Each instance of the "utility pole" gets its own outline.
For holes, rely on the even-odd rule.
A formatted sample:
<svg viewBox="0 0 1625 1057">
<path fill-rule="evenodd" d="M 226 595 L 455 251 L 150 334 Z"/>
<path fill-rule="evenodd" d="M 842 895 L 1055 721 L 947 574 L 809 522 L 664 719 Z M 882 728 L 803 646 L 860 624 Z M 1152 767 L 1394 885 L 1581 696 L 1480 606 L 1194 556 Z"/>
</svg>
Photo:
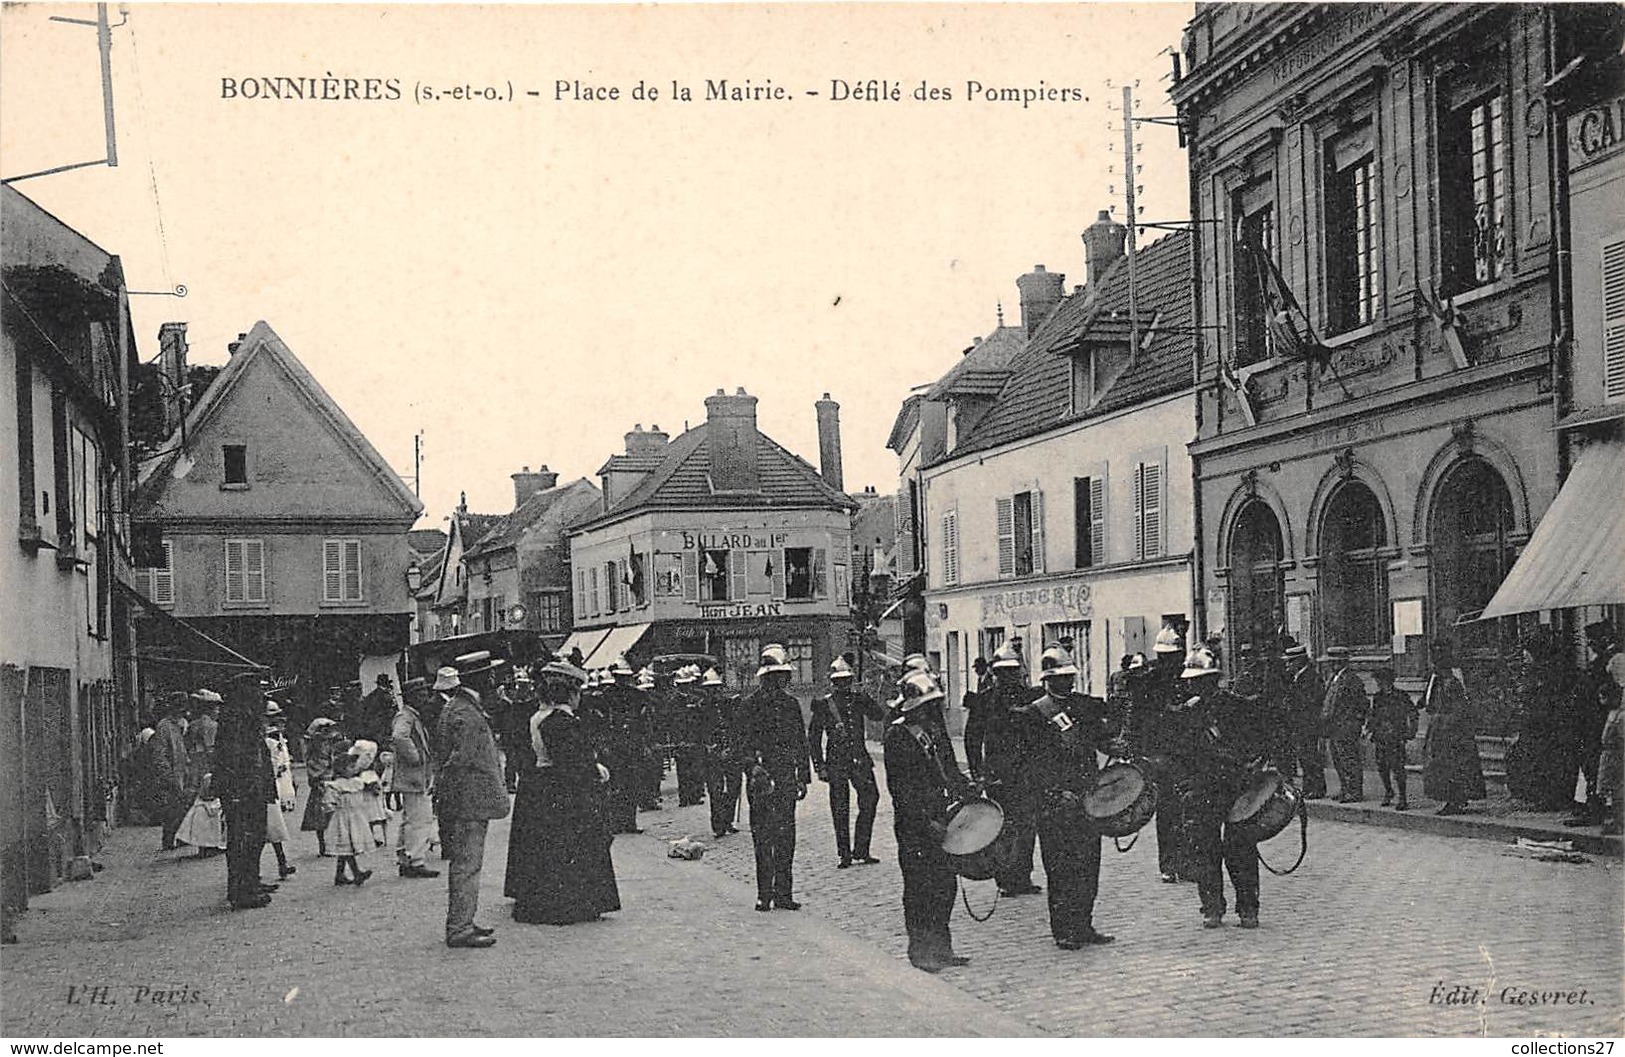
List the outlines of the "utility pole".
<svg viewBox="0 0 1625 1057">
<path fill-rule="evenodd" d="M 420 428 L 414 436 L 414 494 L 421 499 L 421 473 L 423 432 Z"/>
<path fill-rule="evenodd" d="M 1124 153 L 1124 168 L 1127 215 L 1126 253 L 1128 274 L 1128 296 L 1130 323 L 1130 342 L 1131 362 L 1137 362 L 1140 342 L 1136 292 L 1136 226 L 1137 222 L 1136 187 L 1137 172 L 1135 163 L 1133 102 L 1132 85 L 1125 84 L 1122 88 Z"/>
<path fill-rule="evenodd" d="M 107 3 L 97 3 L 97 35 L 100 57 L 107 157 L 106 164 L 110 167 L 118 167 L 117 156 L 111 60 L 111 28 L 108 21 Z"/>
</svg>

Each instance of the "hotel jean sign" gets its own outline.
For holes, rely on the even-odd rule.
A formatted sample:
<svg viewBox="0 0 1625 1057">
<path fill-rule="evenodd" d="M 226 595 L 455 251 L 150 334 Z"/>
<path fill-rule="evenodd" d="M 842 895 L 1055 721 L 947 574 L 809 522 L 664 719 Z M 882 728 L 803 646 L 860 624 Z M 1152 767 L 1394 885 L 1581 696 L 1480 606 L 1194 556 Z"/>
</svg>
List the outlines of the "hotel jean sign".
<svg viewBox="0 0 1625 1057">
<path fill-rule="evenodd" d="M 1008 624 L 1018 626 L 1035 623 L 1062 623 L 1089 619 L 1092 614 L 1089 583 L 1085 582 L 1061 582 L 980 595 L 982 621 L 983 625 Z"/>
</svg>

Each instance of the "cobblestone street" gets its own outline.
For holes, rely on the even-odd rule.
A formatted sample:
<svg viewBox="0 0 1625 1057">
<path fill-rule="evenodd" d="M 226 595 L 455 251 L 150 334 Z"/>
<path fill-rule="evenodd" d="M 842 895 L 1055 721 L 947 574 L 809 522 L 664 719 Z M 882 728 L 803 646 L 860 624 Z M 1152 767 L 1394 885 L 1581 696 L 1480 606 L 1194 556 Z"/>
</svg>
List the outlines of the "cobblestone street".
<svg viewBox="0 0 1625 1057">
<path fill-rule="evenodd" d="M 154 854 L 157 830 L 121 829 L 96 879 L 36 898 L 0 968 L 4 1034 L 13 1037 L 91 1035 L 1006 1035 L 1217 1036 L 1618 1034 L 1621 1029 L 1620 862 L 1546 863 L 1508 856 L 1499 844 L 1331 822 L 1311 822 L 1309 859 L 1292 877 L 1264 876 L 1261 931 L 1201 930 L 1194 888 L 1158 882 L 1152 831 L 1123 856 L 1107 848 L 1096 924 L 1119 937 L 1116 945 L 1064 954 L 1049 942 L 1043 896 L 1001 901 L 983 924 L 955 909 L 955 945 L 974 962 L 931 978 L 904 961 L 899 882 L 885 794 L 873 848 L 882 864 L 836 871 L 824 786 L 816 782 L 799 814 L 797 890 L 804 912 L 755 914 L 749 829 L 715 843 L 699 864 L 666 858 L 664 838 L 708 835 L 705 807 L 678 808 L 669 782 L 664 811 L 639 815 L 648 833 L 615 840 L 624 911 L 601 923 L 562 929 L 511 924 L 501 890 L 507 822 L 492 828 L 481 918 L 501 930 L 493 952 L 447 951 L 439 941 L 445 881 L 403 882 L 382 855 L 371 857 L 376 876 L 363 890 L 334 888 L 307 835 L 297 835 L 299 871 L 268 910 L 233 915 L 222 904 L 224 863 Z M 1502 989 L 1586 992 L 1583 1004 L 1533 1007 L 1502 1003 Z M 1442 1001 L 1451 987 L 1476 988 L 1488 1002 L 1455 1007 Z M 69 989 L 102 986 L 114 1004 L 69 1002 Z M 1265 851 L 1283 866 L 1296 854 L 1295 829 Z M 969 901 L 982 914 L 993 897 L 991 882 L 970 886 Z M 151 992 L 197 992 L 193 1001 L 153 1002 Z"/>
</svg>

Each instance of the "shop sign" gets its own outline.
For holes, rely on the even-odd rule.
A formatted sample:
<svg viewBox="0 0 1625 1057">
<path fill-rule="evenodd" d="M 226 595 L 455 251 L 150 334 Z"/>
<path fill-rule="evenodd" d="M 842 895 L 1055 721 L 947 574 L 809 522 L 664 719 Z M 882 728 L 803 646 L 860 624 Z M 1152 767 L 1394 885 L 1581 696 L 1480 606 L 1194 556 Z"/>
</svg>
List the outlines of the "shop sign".
<svg viewBox="0 0 1625 1057">
<path fill-rule="evenodd" d="M 781 548 L 786 545 L 789 536 L 787 532 L 767 532 L 759 530 L 679 530 L 676 534 L 680 537 L 682 550 L 764 550 Z"/>
<path fill-rule="evenodd" d="M 783 617 L 783 604 L 778 602 L 764 603 L 732 602 L 733 603 L 700 604 L 699 609 L 701 619 L 730 619 L 776 617 Z"/>
<path fill-rule="evenodd" d="M 983 625 L 1022 624 L 1045 622 L 1064 622 L 1087 619 L 1092 615 L 1089 583 L 1080 581 L 1042 585 L 981 595 L 980 600 Z"/>
<path fill-rule="evenodd" d="M 1582 165 L 1617 152 L 1625 135 L 1625 96 L 1585 109 L 1570 119 L 1569 124 L 1571 161 L 1576 165 Z"/>
</svg>

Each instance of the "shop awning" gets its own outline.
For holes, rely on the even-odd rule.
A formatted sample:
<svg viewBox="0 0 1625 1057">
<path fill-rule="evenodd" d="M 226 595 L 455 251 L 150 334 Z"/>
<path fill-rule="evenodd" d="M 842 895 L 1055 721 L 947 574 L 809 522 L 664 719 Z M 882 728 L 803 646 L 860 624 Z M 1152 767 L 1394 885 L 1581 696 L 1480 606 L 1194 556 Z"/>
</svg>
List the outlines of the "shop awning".
<svg viewBox="0 0 1625 1057">
<path fill-rule="evenodd" d="M 138 648 L 137 654 L 139 659 L 150 662 L 192 664 L 259 670 L 266 667 L 248 658 L 213 638 L 181 618 L 176 617 L 131 586 L 114 578 L 115 588 L 163 624 L 180 630 L 214 649 L 205 652 L 213 656 L 176 656 Z"/>
<path fill-rule="evenodd" d="M 590 658 L 594 651 L 614 629 L 610 627 L 572 632 L 555 653 L 567 655 L 578 648 L 584 658 Z"/>
<path fill-rule="evenodd" d="M 648 624 L 613 627 L 604 639 L 588 657 L 586 667 L 590 669 L 609 667 L 636 646 L 651 625 Z"/>
<path fill-rule="evenodd" d="M 1621 501 L 1625 496 L 1625 443 L 1610 441 L 1588 445 L 1505 580 L 1478 619 L 1482 620 L 1522 613 L 1598 605 L 1625 604 L 1625 520 L 1621 516 Z"/>
</svg>

